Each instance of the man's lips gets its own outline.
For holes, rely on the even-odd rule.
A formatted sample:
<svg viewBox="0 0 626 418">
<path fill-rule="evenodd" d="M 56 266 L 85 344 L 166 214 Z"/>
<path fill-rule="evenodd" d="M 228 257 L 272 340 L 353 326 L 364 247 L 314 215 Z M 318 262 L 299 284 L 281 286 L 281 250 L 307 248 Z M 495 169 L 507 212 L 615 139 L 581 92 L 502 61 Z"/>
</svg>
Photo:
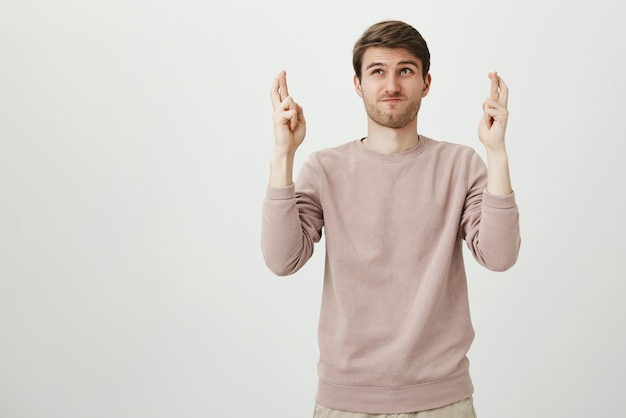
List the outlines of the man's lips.
<svg viewBox="0 0 626 418">
<path fill-rule="evenodd" d="M 397 104 L 403 100 L 403 98 L 399 97 L 389 97 L 381 99 L 381 102 L 391 105 Z"/>
<path fill-rule="evenodd" d="M 395 102 L 403 100 L 403 98 L 398 96 L 393 96 L 395 97 L 384 97 L 380 100 L 382 101 L 387 102 Z"/>
</svg>

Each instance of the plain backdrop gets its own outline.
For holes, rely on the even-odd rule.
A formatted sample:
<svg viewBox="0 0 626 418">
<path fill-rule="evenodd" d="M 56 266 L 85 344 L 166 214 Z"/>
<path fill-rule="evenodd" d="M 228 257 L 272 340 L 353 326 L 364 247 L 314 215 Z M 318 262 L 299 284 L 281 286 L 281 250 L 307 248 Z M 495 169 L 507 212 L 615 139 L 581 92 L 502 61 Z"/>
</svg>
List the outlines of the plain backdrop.
<svg viewBox="0 0 626 418">
<path fill-rule="evenodd" d="M 296 158 L 296 171 L 311 152 L 365 136 L 365 114 L 352 85 L 351 48 L 366 27 L 382 19 L 400 19 L 414 25 L 425 36 L 432 53 L 432 86 L 419 114 L 419 132 L 433 138 L 470 145 L 484 155 L 476 133 L 482 102 L 489 93 L 488 71 L 497 70 L 510 87 L 510 119 L 507 135 L 512 179 L 521 213 L 522 247 L 518 263 L 506 273 L 491 273 L 466 257 L 475 340 L 470 357 L 478 417 L 624 417 L 623 384 L 626 367 L 624 204 L 625 152 L 624 3 L 618 0 L 576 1 L 345 1 L 290 2 L 278 0 L 229 2 L 142 0 L 79 1 L 1 0 L 0 5 L 0 417 L 124 418 L 129 417 L 311 417 L 316 387 L 317 332 L 324 250 L 322 241 L 308 264 L 294 276 L 278 279 L 265 266 L 260 253 L 260 210 L 266 187 L 273 136 L 269 90 L 275 74 L 286 69 L 291 94 L 304 107 L 309 133 Z"/>
</svg>

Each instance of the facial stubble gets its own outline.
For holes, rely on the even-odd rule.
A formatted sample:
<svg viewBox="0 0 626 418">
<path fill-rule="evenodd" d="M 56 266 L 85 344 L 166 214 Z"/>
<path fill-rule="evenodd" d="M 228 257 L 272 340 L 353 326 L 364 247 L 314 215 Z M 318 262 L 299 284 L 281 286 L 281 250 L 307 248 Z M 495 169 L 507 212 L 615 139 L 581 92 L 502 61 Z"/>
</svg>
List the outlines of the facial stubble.
<svg viewBox="0 0 626 418">
<path fill-rule="evenodd" d="M 399 113 L 393 112 L 386 112 L 381 109 L 378 102 L 371 103 L 364 99 L 364 104 L 367 115 L 376 123 L 384 127 L 396 129 L 403 128 L 416 118 L 421 105 L 421 100 L 412 101 L 405 110 Z"/>
</svg>

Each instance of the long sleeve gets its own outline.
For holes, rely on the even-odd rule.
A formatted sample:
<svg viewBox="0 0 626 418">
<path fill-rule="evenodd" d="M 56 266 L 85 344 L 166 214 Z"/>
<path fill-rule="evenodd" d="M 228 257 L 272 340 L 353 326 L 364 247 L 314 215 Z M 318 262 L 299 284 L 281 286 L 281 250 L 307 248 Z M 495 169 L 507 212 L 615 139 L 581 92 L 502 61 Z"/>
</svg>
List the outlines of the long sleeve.
<svg viewBox="0 0 626 418">
<path fill-rule="evenodd" d="M 468 178 L 468 193 L 461 223 L 461 234 L 474 258 L 483 266 L 494 271 L 505 271 L 514 265 L 517 260 L 521 243 L 519 223 L 519 214 L 514 192 L 506 196 L 497 196 L 489 194 L 485 187 L 486 168 L 484 163 L 477 154 L 473 153 L 470 160 Z"/>
<path fill-rule="evenodd" d="M 262 211 L 261 249 L 266 264 L 271 271 L 280 276 L 290 275 L 296 272 L 309 260 L 313 253 L 315 244 L 321 239 L 323 223 L 322 209 L 311 181 L 313 179 L 308 166 L 304 166 L 297 180 L 298 186 L 297 192 L 295 185 L 279 188 L 267 187 Z"/>
</svg>

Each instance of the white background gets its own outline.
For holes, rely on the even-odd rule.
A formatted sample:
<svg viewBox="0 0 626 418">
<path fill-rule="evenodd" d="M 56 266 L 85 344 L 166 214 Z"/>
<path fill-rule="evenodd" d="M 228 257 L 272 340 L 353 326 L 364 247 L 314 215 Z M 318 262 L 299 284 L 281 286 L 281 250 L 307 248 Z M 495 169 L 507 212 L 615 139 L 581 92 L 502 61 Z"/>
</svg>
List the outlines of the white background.
<svg viewBox="0 0 626 418">
<path fill-rule="evenodd" d="M 316 385 L 316 332 L 323 259 L 322 245 L 304 269 L 289 278 L 275 278 L 266 268 L 260 254 L 260 210 L 268 176 L 268 163 L 273 141 L 269 88 L 276 73 L 285 68 L 293 97 L 303 105 L 310 129 L 296 161 L 297 169 L 311 152 L 365 135 L 364 110 L 352 87 L 351 48 L 366 26 L 386 18 L 401 19 L 419 28 L 431 48 L 433 85 L 420 113 L 420 132 L 433 138 L 471 145 L 483 153 L 475 132 L 489 85 L 487 72 L 497 69 L 510 87 L 510 121 L 507 136 L 512 176 L 521 212 L 522 248 L 518 264 L 506 273 L 490 273 L 467 257 L 473 319 L 477 334 L 470 356 L 479 417 L 623 417 L 626 340 L 624 213 L 624 107 L 625 85 L 623 2 L 615 1 L 357 1 L 286 2 L 277 0 L 228 2 L 141 0 L 83 1 L 3 0 L 0 4 L 0 417 L 311 417 Z"/>
</svg>

